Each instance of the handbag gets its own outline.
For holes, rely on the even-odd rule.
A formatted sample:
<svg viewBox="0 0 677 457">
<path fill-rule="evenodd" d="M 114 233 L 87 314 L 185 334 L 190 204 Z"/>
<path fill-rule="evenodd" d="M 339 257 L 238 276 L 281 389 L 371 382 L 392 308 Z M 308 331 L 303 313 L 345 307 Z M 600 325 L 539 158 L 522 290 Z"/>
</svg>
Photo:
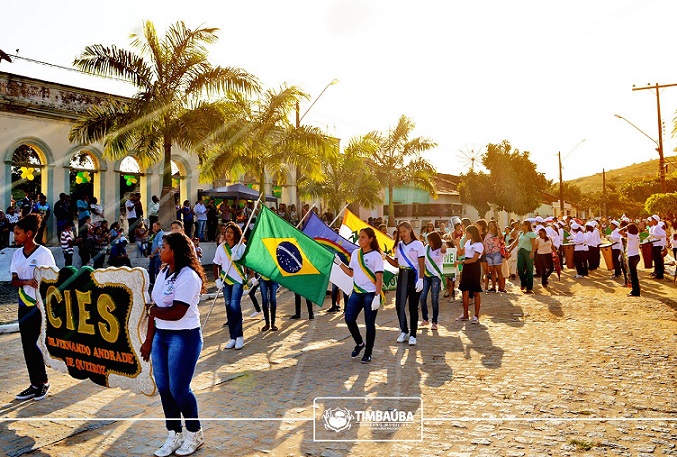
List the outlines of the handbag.
<svg viewBox="0 0 677 457">
<path fill-rule="evenodd" d="M 507 249 L 505 243 L 502 241 L 501 240 L 500 247 L 500 252 L 502 257 L 506 259 L 510 258 L 510 253 Z"/>
</svg>

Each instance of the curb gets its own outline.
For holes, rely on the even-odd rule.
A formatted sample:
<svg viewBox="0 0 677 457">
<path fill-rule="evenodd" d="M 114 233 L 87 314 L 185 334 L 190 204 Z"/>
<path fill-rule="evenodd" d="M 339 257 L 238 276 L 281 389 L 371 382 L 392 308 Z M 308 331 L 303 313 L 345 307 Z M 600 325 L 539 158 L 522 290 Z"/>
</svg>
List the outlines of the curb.
<svg viewBox="0 0 677 457">
<path fill-rule="evenodd" d="M 6 334 L 19 332 L 19 326 L 18 322 L 14 322 L 14 323 L 5 324 L 1 324 L 0 327 L 0 334 Z"/>
</svg>

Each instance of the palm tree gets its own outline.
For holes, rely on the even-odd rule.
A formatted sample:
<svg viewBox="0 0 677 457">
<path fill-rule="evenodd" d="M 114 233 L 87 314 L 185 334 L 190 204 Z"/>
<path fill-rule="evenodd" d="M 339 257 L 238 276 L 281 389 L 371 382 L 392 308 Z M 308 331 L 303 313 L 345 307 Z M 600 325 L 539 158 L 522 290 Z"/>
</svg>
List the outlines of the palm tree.
<svg viewBox="0 0 677 457">
<path fill-rule="evenodd" d="M 323 165 L 323 180 L 305 180 L 301 185 L 301 193 L 317 198 L 321 198 L 327 205 L 335 216 L 345 203 L 354 203 L 371 209 L 382 203 L 380 183 L 372 171 L 362 153 L 370 148 L 371 142 L 361 143 L 359 138 L 353 138 L 342 153 L 329 158 Z"/>
<path fill-rule="evenodd" d="M 389 204 L 388 211 L 388 218 L 389 224 L 394 225 L 395 218 L 394 213 L 393 191 L 395 187 L 404 186 L 413 186 L 428 192 L 435 198 L 437 197 L 433 179 L 436 173 L 435 167 L 419 154 L 437 146 L 432 140 L 420 137 L 410 138 L 415 126 L 412 120 L 402 115 L 394 129 L 385 136 L 380 132 L 372 131 L 357 141 L 361 146 L 362 154 L 369 159 L 369 163 L 375 175 L 383 187 L 387 187 Z"/>
<path fill-rule="evenodd" d="M 69 135 L 69 141 L 82 143 L 103 142 L 105 156 L 117 160 L 134 151 L 143 166 L 149 166 L 163 159 L 162 199 L 160 217 L 166 228 L 174 215 L 172 192 L 171 153 L 174 143 L 190 153 L 203 154 L 205 141 L 221 129 L 227 112 L 222 102 L 203 99 L 225 91 L 253 92 L 259 90 L 259 84 L 254 76 L 239 68 L 214 66 L 209 63 L 205 46 L 216 41 L 218 29 L 202 27 L 190 29 L 182 22 L 175 22 L 160 40 L 152 21 L 145 21 L 141 28 L 131 35 L 131 45 L 134 51 L 99 44 L 88 46 L 74 62 L 75 66 L 84 71 L 103 76 L 111 76 L 129 81 L 139 90 L 132 99 L 124 101 L 112 100 L 102 105 L 91 107 L 73 126 Z"/>
<path fill-rule="evenodd" d="M 330 139 L 317 128 L 302 125 L 297 128 L 290 122 L 290 114 L 294 111 L 297 100 L 309 97 L 295 86 L 284 86 L 277 90 L 267 90 L 259 100 L 250 100 L 237 94 L 231 94 L 230 100 L 226 102 L 227 110 L 236 120 L 227 126 L 210 146 L 209 151 L 201 167 L 201 175 L 203 179 L 210 179 L 227 175 L 238 175 L 248 174 L 258 180 L 260 192 L 266 193 L 266 176 L 270 176 L 278 184 L 284 183 L 289 173 L 289 166 L 303 167 L 311 178 L 321 177 L 322 164 L 331 154 L 332 149 Z"/>
</svg>

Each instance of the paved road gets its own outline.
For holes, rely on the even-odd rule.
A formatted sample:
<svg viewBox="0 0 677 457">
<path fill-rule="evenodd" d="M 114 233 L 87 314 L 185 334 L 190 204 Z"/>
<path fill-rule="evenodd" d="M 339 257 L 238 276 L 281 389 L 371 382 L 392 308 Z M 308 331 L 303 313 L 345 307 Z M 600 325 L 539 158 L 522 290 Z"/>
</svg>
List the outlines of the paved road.
<svg viewBox="0 0 677 457">
<path fill-rule="evenodd" d="M 279 332 L 260 334 L 261 320 L 245 319 L 246 346 L 241 351 L 225 350 L 224 309 L 221 300 L 204 330 L 205 344 L 193 384 L 203 417 L 230 419 L 203 421 L 207 443 L 196 455 L 313 455 L 322 456 L 363 455 L 437 455 L 454 456 L 487 455 L 507 456 L 566 455 L 677 455 L 677 400 L 675 370 L 677 347 L 677 290 L 674 284 L 642 278 L 643 297 L 626 298 L 627 290 L 601 272 L 575 283 L 566 272 L 561 282 L 553 281 L 549 291 L 536 287 L 537 295 L 514 293 L 483 296 L 482 325 L 455 323 L 460 304 L 443 301 L 440 331 L 423 330 L 416 348 L 396 343 L 397 321 L 392 303 L 379 312 L 374 362 L 366 366 L 348 357 L 353 345 L 341 316 L 318 312 L 315 320 L 282 320 Z M 159 398 L 106 389 L 51 370 L 52 392 L 41 402 L 16 402 L 12 397 L 25 386 L 27 377 L 21 354 L 19 334 L 0 335 L 0 417 L 0 452 L 7 455 L 102 456 L 151 455 L 164 439 L 164 423 L 147 419 L 163 417 Z M 424 438 L 422 442 L 371 442 L 369 430 L 357 431 L 364 442 L 313 442 L 313 398 L 322 396 L 421 396 L 424 406 Z M 291 315 L 293 296 L 289 292 L 280 296 L 280 316 Z"/>
</svg>

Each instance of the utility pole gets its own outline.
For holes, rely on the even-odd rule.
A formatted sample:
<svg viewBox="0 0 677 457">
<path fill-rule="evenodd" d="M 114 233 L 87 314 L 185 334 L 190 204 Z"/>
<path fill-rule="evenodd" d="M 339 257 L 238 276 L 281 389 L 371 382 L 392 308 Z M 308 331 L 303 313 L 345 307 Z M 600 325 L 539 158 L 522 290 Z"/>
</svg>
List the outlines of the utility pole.
<svg viewBox="0 0 677 457">
<path fill-rule="evenodd" d="M 563 190 L 562 167 L 561 153 L 562 152 L 558 151 L 559 173 L 559 198 L 560 216 L 559 214 L 560 219 L 564 217 L 564 205 Z"/>
<path fill-rule="evenodd" d="M 605 169 L 603 169 L 603 191 L 604 211 L 604 216 L 608 218 L 608 210 L 607 199 L 606 184 L 606 180 Z"/>
<path fill-rule="evenodd" d="M 643 90 L 655 90 L 657 105 L 658 129 L 658 148 L 657 148 L 659 155 L 659 176 L 661 184 L 661 192 L 666 194 L 666 186 L 665 165 L 662 135 L 662 123 L 660 105 L 660 99 L 659 90 L 660 88 L 673 87 L 677 86 L 677 84 L 670 84 L 660 85 L 657 83 L 654 85 L 648 85 L 644 87 L 633 87 L 632 91 Z"/>
</svg>

